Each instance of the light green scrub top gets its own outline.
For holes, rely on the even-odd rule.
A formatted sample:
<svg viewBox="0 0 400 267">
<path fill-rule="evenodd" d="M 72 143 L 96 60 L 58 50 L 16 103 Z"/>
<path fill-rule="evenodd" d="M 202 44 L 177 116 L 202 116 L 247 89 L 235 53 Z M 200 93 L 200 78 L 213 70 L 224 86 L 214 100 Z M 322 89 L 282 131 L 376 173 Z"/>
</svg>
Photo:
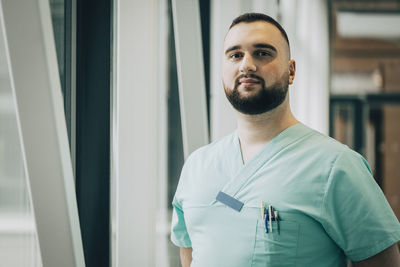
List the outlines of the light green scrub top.
<svg viewBox="0 0 400 267">
<path fill-rule="evenodd" d="M 281 132 L 247 163 L 243 164 L 237 132 L 199 149 L 190 156 L 184 165 L 177 190 L 173 202 L 173 211 L 171 239 L 176 246 L 193 248 L 191 267 L 301 266 L 310 266 L 329 267 L 346 266 L 346 256 L 354 261 L 360 261 L 376 254 L 400 240 L 400 225 L 385 197 L 372 176 L 368 164 L 360 155 L 334 140 L 299 123 Z M 277 223 L 273 222 L 272 232 L 266 233 L 264 221 L 261 217 L 261 204 L 263 200 L 266 206 L 271 205 L 278 211 L 280 219 L 280 232 L 277 231 Z M 216 196 L 220 190 L 244 203 L 243 208 L 239 212 L 217 201 Z"/>
</svg>

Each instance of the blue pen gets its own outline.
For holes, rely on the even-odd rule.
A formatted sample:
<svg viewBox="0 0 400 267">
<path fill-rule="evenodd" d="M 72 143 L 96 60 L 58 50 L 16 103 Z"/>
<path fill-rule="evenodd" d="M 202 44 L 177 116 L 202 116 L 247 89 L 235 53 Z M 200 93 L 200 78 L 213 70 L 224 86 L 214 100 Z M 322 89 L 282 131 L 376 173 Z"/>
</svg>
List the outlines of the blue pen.
<svg viewBox="0 0 400 267">
<path fill-rule="evenodd" d="M 268 208 L 268 212 L 269 222 L 270 232 L 272 233 L 273 230 L 272 225 L 273 215 L 273 211 L 272 211 L 273 209 L 271 205 L 269 205 Z"/>
<path fill-rule="evenodd" d="M 266 233 L 269 233 L 269 229 L 268 224 L 269 220 L 269 216 L 268 212 L 265 212 L 265 225 Z"/>
</svg>

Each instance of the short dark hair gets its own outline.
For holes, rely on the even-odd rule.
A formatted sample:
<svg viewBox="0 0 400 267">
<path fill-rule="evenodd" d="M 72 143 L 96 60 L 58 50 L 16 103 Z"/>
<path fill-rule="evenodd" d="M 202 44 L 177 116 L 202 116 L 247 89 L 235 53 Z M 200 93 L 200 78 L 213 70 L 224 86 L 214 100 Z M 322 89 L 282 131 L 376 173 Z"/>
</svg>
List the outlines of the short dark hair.
<svg viewBox="0 0 400 267">
<path fill-rule="evenodd" d="M 269 16 L 265 14 L 261 13 L 244 13 L 233 20 L 229 28 L 230 29 L 234 26 L 242 22 L 247 23 L 259 21 L 264 21 L 272 24 L 277 27 L 287 42 L 287 43 L 290 48 L 289 40 L 286 32 L 283 28 L 276 20 Z"/>
</svg>

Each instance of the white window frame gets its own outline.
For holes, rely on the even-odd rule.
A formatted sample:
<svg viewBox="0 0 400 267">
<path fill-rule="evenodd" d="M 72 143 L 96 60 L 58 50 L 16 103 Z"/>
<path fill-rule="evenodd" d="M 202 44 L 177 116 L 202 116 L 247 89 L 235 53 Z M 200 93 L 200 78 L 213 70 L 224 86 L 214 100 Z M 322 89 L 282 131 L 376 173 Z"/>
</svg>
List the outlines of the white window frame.
<svg viewBox="0 0 400 267">
<path fill-rule="evenodd" d="M 85 267 L 75 192 L 73 173 L 67 134 L 55 47 L 49 3 L 47 0 L 15 1 L 0 0 L 0 23 L 2 28 L 6 46 L 6 53 L 13 96 L 15 101 L 18 129 L 22 147 L 22 152 L 25 172 L 28 179 L 29 190 L 34 213 L 43 267 L 69 267 L 74 266 Z"/>
<path fill-rule="evenodd" d="M 179 98 L 180 105 L 184 154 L 185 159 L 196 149 L 209 143 L 205 82 L 203 56 L 202 40 L 200 16 L 199 0 L 172 0 L 173 16 L 175 40 L 176 59 L 178 72 Z"/>
</svg>

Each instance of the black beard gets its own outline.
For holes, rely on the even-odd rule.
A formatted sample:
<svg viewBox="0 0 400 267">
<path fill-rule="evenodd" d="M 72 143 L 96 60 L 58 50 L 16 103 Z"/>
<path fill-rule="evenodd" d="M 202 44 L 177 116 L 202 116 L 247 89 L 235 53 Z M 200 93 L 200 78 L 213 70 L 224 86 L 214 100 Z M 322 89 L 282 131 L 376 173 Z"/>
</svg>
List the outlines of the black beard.
<svg viewBox="0 0 400 267">
<path fill-rule="evenodd" d="M 238 111 L 244 114 L 251 115 L 255 115 L 264 113 L 274 109 L 284 102 L 286 97 L 288 89 L 288 75 L 284 75 L 281 80 L 277 82 L 269 87 L 265 87 L 265 81 L 261 77 L 251 74 L 252 75 L 241 76 L 236 79 L 235 86 L 233 90 L 228 89 L 224 86 L 226 96 L 234 108 Z M 242 97 L 238 89 L 239 85 L 239 80 L 244 77 L 260 80 L 261 88 L 255 95 L 248 97 Z"/>
</svg>

